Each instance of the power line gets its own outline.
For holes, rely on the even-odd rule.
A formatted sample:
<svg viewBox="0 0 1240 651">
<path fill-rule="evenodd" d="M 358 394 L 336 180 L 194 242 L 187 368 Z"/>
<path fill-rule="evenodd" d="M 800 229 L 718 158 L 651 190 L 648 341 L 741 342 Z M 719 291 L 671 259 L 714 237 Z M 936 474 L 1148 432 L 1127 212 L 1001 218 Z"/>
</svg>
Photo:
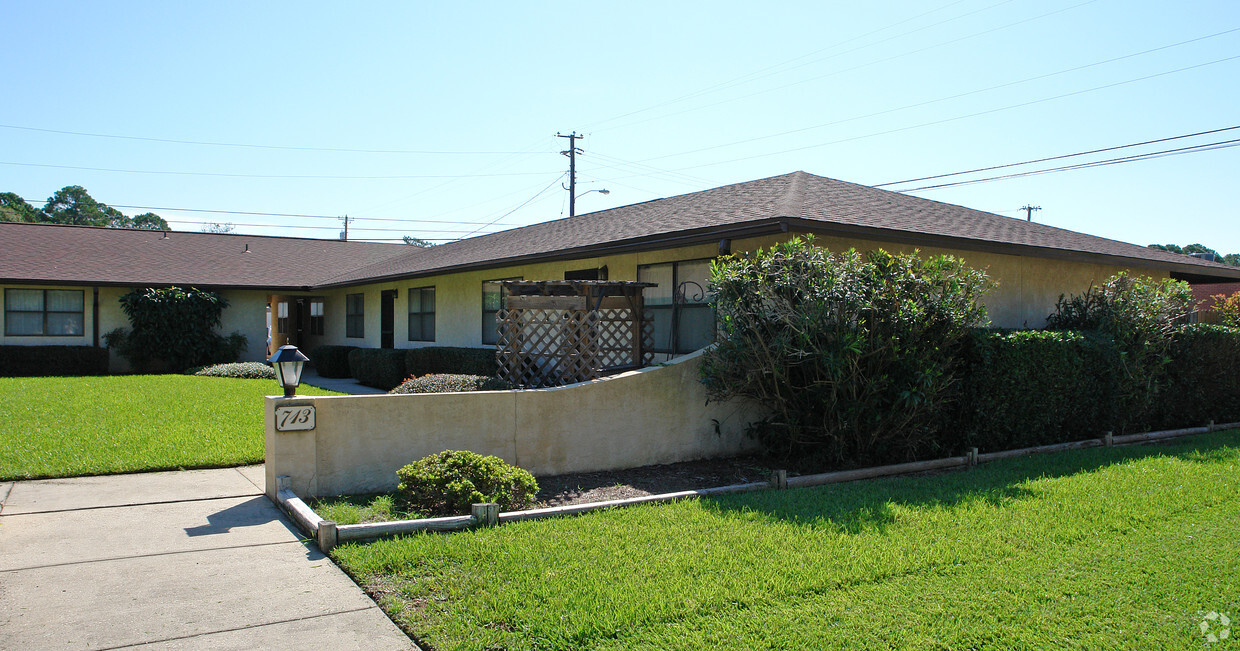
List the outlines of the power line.
<svg viewBox="0 0 1240 651">
<path fill-rule="evenodd" d="M 116 204 L 106 204 L 112 207 L 154 211 L 158 210 L 163 211 L 204 213 L 215 214 L 282 217 L 309 219 L 328 219 L 335 220 L 340 219 L 339 215 L 324 215 L 280 213 L 227 210 L 204 209 Z M 417 219 L 376 218 L 362 217 L 350 217 L 350 221 L 450 224 L 477 225 L 482 224 L 489 225 L 494 222 Z M 34 204 L 40 201 L 27 198 L 22 199 L 28 203 Z M 205 221 L 201 223 L 214 223 Z"/>
<path fill-rule="evenodd" d="M 1185 67 L 1057 95 L 948 118 L 937 120 L 815 144 L 696 165 L 677 168 L 673 171 L 697 169 L 818 148 L 880 136 L 903 132 L 925 127 L 938 125 L 1024 107 L 1138 82 L 1239 59 L 1240 54 Z"/>
<path fill-rule="evenodd" d="M 843 68 L 805 79 L 702 105 L 676 112 L 607 128 L 612 129 L 632 126 L 653 120 L 676 116 L 780 90 L 899 59 L 992 33 L 1068 11 L 1098 1 L 1086 0 L 1085 2 L 992 28 L 906 52 L 847 68 Z M 921 28 L 891 38 L 812 62 L 820 61 L 863 49 L 919 31 L 927 28 Z"/>
<path fill-rule="evenodd" d="M 545 175 L 550 172 L 523 172 L 457 175 L 392 175 L 370 176 L 328 175 L 272 175 L 174 171 L 158 170 L 137 170 L 26 163 L 0 161 L 0 165 L 110 172 L 140 174 L 245 178 L 298 179 L 375 180 L 426 179 L 488 178 L 492 177 Z"/>
<path fill-rule="evenodd" d="M 871 187 L 883 187 L 936 179 L 1025 165 L 1075 157 L 1176 140 L 1240 129 L 1240 125 L 1229 127 L 1134 143 L 1080 152 L 1024 161 L 949 173 L 903 180 L 875 185 Z"/>
<path fill-rule="evenodd" d="M 275 150 L 306 151 L 349 153 L 411 154 L 424 155 L 501 155 L 535 153 L 526 151 L 461 151 L 337 148 L 270 145 L 247 143 L 184 140 L 163 138 L 94 133 L 0 124 L 0 128 L 78 136 L 190 145 L 247 148 Z"/>
<path fill-rule="evenodd" d="M 322 226 L 248 223 L 232 223 L 233 226 L 264 228 L 311 230 L 320 230 L 339 231 L 341 226 Z M 462 233 L 471 232 L 466 229 L 430 230 L 411 228 L 365 228 L 351 227 L 350 231 L 383 232 L 406 232 L 441 233 Z M 164 219 L 170 224 L 206 225 L 214 222 L 177 219 Z"/>
<path fill-rule="evenodd" d="M 560 181 L 563 177 L 567 175 L 567 172 L 562 172 L 550 183 L 534 195 L 516 207 L 502 215 L 488 225 L 491 225 L 514 213 L 536 199 Z M 486 226 L 482 226 L 459 239 L 465 239 L 486 228 Z"/>
<path fill-rule="evenodd" d="M 1240 146 L 1240 139 L 1236 139 L 1206 144 L 1134 155 L 1130 156 L 1058 167 L 964 181 L 954 182 L 895 191 L 904 193 L 943 188 L 1024 177 L 1029 176 L 1133 162 L 1183 154 L 1196 153 Z"/>
<path fill-rule="evenodd" d="M 1207 35 L 1099 61 L 983 88 L 906 105 L 818 124 L 682 152 L 663 155 L 645 159 L 641 163 L 683 156 L 790 135 L 911 109 L 1031 82 L 1112 63 L 1225 35 L 1240 31 L 1239 27 Z"/>
</svg>

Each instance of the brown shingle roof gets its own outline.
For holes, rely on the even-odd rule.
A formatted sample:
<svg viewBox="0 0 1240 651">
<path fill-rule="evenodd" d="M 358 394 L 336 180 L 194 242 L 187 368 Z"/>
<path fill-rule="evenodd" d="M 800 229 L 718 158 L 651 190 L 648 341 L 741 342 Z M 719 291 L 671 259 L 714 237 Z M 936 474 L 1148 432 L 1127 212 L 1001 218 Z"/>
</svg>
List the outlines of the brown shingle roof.
<svg viewBox="0 0 1240 651">
<path fill-rule="evenodd" d="M 411 247 L 401 244 L 381 244 L 314 239 L 178 232 L 149 231 L 24 223 L 0 223 L 0 281 L 126 285 L 191 285 L 216 287 L 297 288 L 311 286 L 352 269 L 410 253 Z"/>
<path fill-rule="evenodd" d="M 1240 278 L 1238 268 L 1040 224 L 800 172 L 788 174 L 538 224 L 454 242 L 358 268 L 324 282 L 328 285 L 343 285 L 368 280 L 418 276 L 471 267 L 494 267 L 539 257 L 585 257 L 602 249 L 637 248 L 655 239 L 700 235 L 703 240 L 731 229 L 762 228 L 775 232 L 785 225 L 796 230 L 813 230 L 926 245 L 938 245 L 1059 258 L 1090 257 L 1202 276 Z"/>
<path fill-rule="evenodd" d="M 1066 259 L 1077 259 L 1175 271 L 1182 276 L 1205 281 L 1240 279 L 1240 268 L 810 174 L 799 172 L 522 227 L 429 248 L 327 240 L 173 232 L 165 240 L 161 232 L 45 225 L 0 223 L 0 280 L 130 285 L 194 284 L 199 286 L 285 288 L 333 287 L 467 269 L 497 267 L 538 259 L 585 257 L 609 251 L 636 250 L 785 230 L 820 232 L 885 241 Z"/>
</svg>

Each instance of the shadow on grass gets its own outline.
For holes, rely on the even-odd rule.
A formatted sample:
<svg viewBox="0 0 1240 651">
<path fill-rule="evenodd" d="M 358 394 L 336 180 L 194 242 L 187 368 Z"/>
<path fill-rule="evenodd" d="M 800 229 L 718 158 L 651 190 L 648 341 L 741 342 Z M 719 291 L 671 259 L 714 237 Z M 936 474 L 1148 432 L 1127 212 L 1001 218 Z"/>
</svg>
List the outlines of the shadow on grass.
<svg viewBox="0 0 1240 651">
<path fill-rule="evenodd" d="M 1157 444 L 1108 448 L 1098 448 L 1028 456 L 983 464 L 971 470 L 957 470 L 919 475 L 869 480 L 782 491 L 764 491 L 701 500 L 703 508 L 723 516 L 744 514 L 747 518 L 757 514 L 771 520 L 801 524 L 852 534 L 883 529 L 895 522 L 895 505 L 919 508 L 952 506 L 980 501 L 995 505 L 1037 497 L 1037 492 L 1026 485 L 1029 480 L 1064 477 L 1096 471 L 1125 462 L 1157 457 L 1172 458 L 1191 463 L 1205 463 L 1240 458 L 1240 430 L 1230 430 Z"/>
</svg>

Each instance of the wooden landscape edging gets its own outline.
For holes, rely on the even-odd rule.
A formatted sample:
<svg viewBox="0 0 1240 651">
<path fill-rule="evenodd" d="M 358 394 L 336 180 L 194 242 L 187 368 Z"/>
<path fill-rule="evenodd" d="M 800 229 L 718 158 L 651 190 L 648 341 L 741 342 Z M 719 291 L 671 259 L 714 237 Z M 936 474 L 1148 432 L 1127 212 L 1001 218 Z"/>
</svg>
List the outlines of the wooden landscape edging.
<svg viewBox="0 0 1240 651">
<path fill-rule="evenodd" d="M 495 503 L 473 504 L 471 515 L 405 520 L 366 524 L 340 525 L 322 519 L 288 488 L 286 476 L 278 478 L 279 502 L 299 526 L 318 542 L 321 551 L 328 552 L 340 542 L 426 531 L 452 531 L 483 526 L 576 515 L 599 510 L 769 489 L 799 488 L 962 467 L 971 467 L 979 463 L 1036 454 L 1106 446 L 1137 444 L 1240 427 L 1240 422 L 1216 425 L 1212 420 L 1208 426 L 1115 436 L 1108 432 L 1101 438 L 979 454 L 974 447 L 966 455 L 939 459 L 791 477 L 783 470 L 775 470 L 769 482 L 756 482 L 573 505 L 500 513 Z"/>
</svg>

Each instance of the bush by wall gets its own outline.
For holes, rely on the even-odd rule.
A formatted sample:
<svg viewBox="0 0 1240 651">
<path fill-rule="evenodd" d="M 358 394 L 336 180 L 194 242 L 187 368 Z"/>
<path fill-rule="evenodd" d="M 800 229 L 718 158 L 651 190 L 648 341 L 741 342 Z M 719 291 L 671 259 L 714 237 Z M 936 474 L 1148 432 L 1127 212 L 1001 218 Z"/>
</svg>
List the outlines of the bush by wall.
<svg viewBox="0 0 1240 651">
<path fill-rule="evenodd" d="M 1160 417 L 1155 422 L 1156 427 L 1181 427 L 1187 425 L 1201 425 L 1212 419 L 1218 422 L 1240 422 L 1240 329 L 1222 326 L 1197 324 L 1185 327 L 1176 337 L 1170 349 L 1165 381 L 1166 390 L 1162 392 L 1156 410 Z"/>
<path fill-rule="evenodd" d="M 1212 297 L 1212 308 L 1216 313 L 1220 324 L 1226 326 L 1236 328 L 1240 328 L 1240 292 L 1236 292 L 1229 296 L 1222 294 L 1216 295 Z"/>
<path fill-rule="evenodd" d="M 321 345 L 314 348 L 308 356 L 318 375 L 325 378 L 345 378 L 352 377 L 349 365 L 349 353 L 358 348 L 353 346 L 331 345 Z"/>
<path fill-rule="evenodd" d="M 944 431 L 944 447 L 958 449 L 976 446 L 982 453 L 1094 438 L 1111 429 L 1115 416 L 1118 364 L 1118 352 L 1111 339 L 1099 333 L 977 330 L 968 338 L 962 352 L 963 363 L 960 375 L 960 396 L 952 423 Z M 959 440 L 951 440 L 953 431 L 959 434 Z"/>
<path fill-rule="evenodd" d="M 190 369 L 187 373 L 197 376 L 208 377 L 223 377 L 243 379 L 276 379 L 275 369 L 263 362 L 243 362 L 212 365 L 194 369 Z"/>
<path fill-rule="evenodd" d="M 713 264 L 712 279 L 719 330 L 716 346 L 705 353 L 702 366 L 703 380 L 712 399 L 749 398 L 770 409 L 770 417 L 753 429 L 769 454 L 796 463 L 822 466 L 906 460 L 938 451 L 943 411 L 952 399 L 960 344 L 972 328 L 987 323 L 980 297 L 990 284 L 983 273 L 950 256 L 893 255 L 884 251 L 832 253 L 813 245 L 813 238 L 796 238 L 747 257 L 728 256 Z"/>
<path fill-rule="evenodd" d="M 1171 349 L 1177 335 L 1187 323 L 1192 303 L 1191 289 L 1186 282 L 1169 279 L 1157 280 L 1122 272 L 1109 278 L 1099 287 L 1090 287 L 1084 294 L 1067 297 L 1060 295 L 1055 313 L 1048 316 L 1047 328 L 1051 330 L 1096 330 L 1110 335 L 1118 348 L 1120 369 L 1114 430 L 1129 433 L 1147 429 L 1165 416 L 1157 411 L 1163 393 L 1166 389 L 1166 375 Z"/>
<path fill-rule="evenodd" d="M 457 374 L 432 374 L 419 377 L 410 377 L 388 393 L 395 394 L 409 394 L 506 390 L 514 388 L 510 383 L 492 376 Z"/>
<path fill-rule="evenodd" d="M 348 360 L 351 376 L 357 379 L 360 384 L 385 390 L 389 390 L 401 384 L 408 375 L 405 365 L 405 351 L 396 349 L 380 349 L 358 348 L 348 352 Z"/>
<path fill-rule="evenodd" d="M 214 331 L 220 326 L 222 312 L 228 305 L 228 301 L 215 292 L 192 288 L 173 287 L 163 288 L 143 288 L 132 291 L 119 298 L 122 308 L 131 323 L 130 330 L 117 329 L 104 336 L 107 345 L 129 361 L 140 372 L 182 372 L 189 367 L 236 361 L 249 345 L 246 337 L 238 332 L 223 336 Z"/>
<path fill-rule="evenodd" d="M 537 482 L 528 471 L 511 465 L 494 456 L 484 456 L 468 451 L 446 451 L 420 459 L 398 470 L 398 494 L 410 510 L 431 515 L 457 515 L 468 514 L 473 503 L 497 502 L 502 510 L 520 509 L 531 504 L 538 490 Z"/>
<path fill-rule="evenodd" d="M 419 376 L 430 374 L 450 374 L 494 376 L 498 373 L 495 348 L 432 347 L 412 348 L 406 351 L 406 366 L 410 375 Z"/>
<path fill-rule="evenodd" d="M 11 377 L 36 376 L 74 376 L 107 375 L 109 365 L 109 354 L 107 349 L 83 346 L 0 346 L 0 376 Z"/>
</svg>

